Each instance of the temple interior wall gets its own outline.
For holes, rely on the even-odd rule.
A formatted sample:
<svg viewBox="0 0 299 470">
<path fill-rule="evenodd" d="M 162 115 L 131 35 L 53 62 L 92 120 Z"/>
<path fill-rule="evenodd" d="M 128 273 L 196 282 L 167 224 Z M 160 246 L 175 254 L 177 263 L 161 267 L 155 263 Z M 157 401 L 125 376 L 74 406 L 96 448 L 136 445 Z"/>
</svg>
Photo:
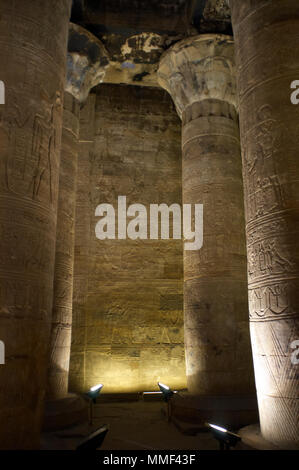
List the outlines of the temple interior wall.
<svg viewBox="0 0 299 470">
<path fill-rule="evenodd" d="M 183 323 L 183 240 L 126 240 L 96 239 L 95 226 L 99 218 L 95 216 L 95 208 L 102 203 L 111 203 L 117 212 L 117 196 L 127 196 L 127 204 L 140 203 L 147 207 L 149 225 L 149 205 L 154 203 L 181 204 L 182 190 L 181 161 L 181 124 L 169 95 L 161 89 L 101 84 L 90 96 L 81 113 L 80 143 L 77 193 L 73 321 L 69 390 L 82 392 L 98 382 L 105 384 L 103 392 L 133 392 L 157 389 L 157 380 L 172 384 L 173 389 L 186 387 Z"/>
</svg>

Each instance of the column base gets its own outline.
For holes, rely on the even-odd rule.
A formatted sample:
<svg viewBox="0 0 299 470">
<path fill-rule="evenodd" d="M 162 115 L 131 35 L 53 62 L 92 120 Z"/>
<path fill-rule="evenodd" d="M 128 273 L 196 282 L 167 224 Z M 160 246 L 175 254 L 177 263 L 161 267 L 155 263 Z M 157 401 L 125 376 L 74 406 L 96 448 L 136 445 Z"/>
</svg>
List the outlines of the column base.
<svg viewBox="0 0 299 470">
<path fill-rule="evenodd" d="M 296 448 L 291 446 L 290 447 L 286 446 L 281 447 L 267 440 L 262 436 L 259 424 L 253 424 L 240 429 L 238 432 L 242 439 L 242 442 L 248 446 L 254 449 L 261 450 L 278 450 L 283 449 L 294 450 L 298 450 L 298 444 Z"/>
<path fill-rule="evenodd" d="M 182 433 L 193 435 L 199 432 L 207 429 L 205 425 L 207 422 L 225 427 L 231 429 L 238 429 L 243 426 L 258 422 L 258 411 L 257 400 L 255 396 L 197 396 L 186 393 L 181 393 L 175 395 L 171 400 L 171 418 L 173 422 L 179 429 Z"/>
<path fill-rule="evenodd" d="M 64 429 L 81 423 L 88 422 L 88 404 L 82 397 L 75 394 L 68 394 L 66 397 L 59 399 L 46 402 L 45 407 L 44 414 L 43 431 L 54 431 Z"/>
</svg>

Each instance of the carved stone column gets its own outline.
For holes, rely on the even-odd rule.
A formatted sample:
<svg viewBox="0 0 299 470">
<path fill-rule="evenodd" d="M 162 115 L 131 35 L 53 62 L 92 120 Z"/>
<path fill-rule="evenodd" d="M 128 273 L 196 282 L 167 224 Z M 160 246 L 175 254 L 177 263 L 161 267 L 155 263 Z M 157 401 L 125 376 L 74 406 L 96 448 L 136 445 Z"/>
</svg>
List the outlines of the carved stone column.
<svg viewBox="0 0 299 470">
<path fill-rule="evenodd" d="M 192 37 L 177 43 L 162 56 L 158 73 L 160 84 L 171 94 L 182 122 L 183 196 L 183 204 L 203 203 L 203 247 L 196 251 L 184 251 L 184 291 L 185 345 L 188 392 L 202 396 L 212 395 L 225 396 L 250 394 L 254 390 L 248 319 L 245 236 L 242 179 L 238 121 L 236 101 L 233 40 L 228 36 L 211 34 Z"/>
<path fill-rule="evenodd" d="M 67 79 L 65 88 L 61 156 L 59 183 L 59 196 L 55 264 L 53 309 L 51 343 L 48 385 L 48 400 L 55 400 L 67 397 L 68 389 L 68 378 L 71 342 L 72 312 L 74 255 L 74 231 L 77 169 L 80 107 L 86 99 L 92 87 L 102 82 L 107 67 L 109 63 L 106 51 L 102 43 L 82 27 L 72 24 L 70 26 L 67 61 Z"/>
<path fill-rule="evenodd" d="M 6 97 L 0 121 L 1 182 L 0 187 L 1 252 L 0 281 L 1 288 L 0 321 L 0 336 L 6 347 L 6 363 L 0 367 L 0 449 L 38 448 L 42 411 L 46 385 L 47 357 L 51 325 L 58 186 L 62 112 L 61 99 L 64 87 L 68 29 L 71 0 L 52 0 L 48 2 L 29 0 L 25 2 L 21 0 L 10 1 L 0 0 L 0 44 L 1 80 L 5 83 Z"/>
<path fill-rule="evenodd" d="M 290 102 L 290 83 L 299 77 L 298 35 L 299 9 L 297 0 L 274 1 L 264 0 L 231 0 L 232 20 L 235 39 L 240 112 L 240 119 L 244 180 L 248 261 L 250 324 L 261 428 L 263 437 L 283 447 L 298 447 L 299 437 L 299 366 L 294 359 L 293 341 L 299 339 L 299 224 L 298 107 Z"/>
</svg>

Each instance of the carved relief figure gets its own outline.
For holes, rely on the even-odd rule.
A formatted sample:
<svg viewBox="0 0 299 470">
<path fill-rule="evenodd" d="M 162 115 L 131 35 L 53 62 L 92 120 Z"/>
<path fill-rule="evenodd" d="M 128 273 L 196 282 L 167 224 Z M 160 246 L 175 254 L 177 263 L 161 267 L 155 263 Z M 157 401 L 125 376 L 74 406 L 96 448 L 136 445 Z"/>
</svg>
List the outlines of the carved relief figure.
<svg viewBox="0 0 299 470">
<path fill-rule="evenodd" d="M 39 194 L 42 182 L 47 181 L 49 192 L 49 199 L 51 203 L 53 198 L 52 189 L 52 160 L 53 160 L 57 143 L 56 126 L 56 119 L 61 107 L 60 94 L 57 92 L 55 102 L 51 107 L 50 117 L 48 119 L 38 114 L 35 115 L 33 127 L 32 148 L 32 154 L 36 159 L 36 164 L 31 183 L 32 198 L 36 199 Z"/>
<path fill-rule="evenodd" d="M 30 110 L 24 111 L 25 107 L 22 105 L 22 101 L 20 98 L 20 94 L 16 89 L 8 88 L 7 93 L 7 105 L 5 109 L 5 115 L 3 115 L 2 124 L 2 134 L 4 131 L 7 135 L 4 153 L 4 157 L 1 162 L 2 168 L 2 174 L 4 178 L 4 187 L 6 191 L 14 192 L 18 194 L 22 191 L 24 183 L 24 172 L 26 164 L 27 144 L 26 124 L 28 123 L 30 116 Z"/>
<path fill-rule="evenodd" d="M 284 207 L 284 198 L 283 189 L 279 178 L 277 168 L 278 163 L 277 156 L 283 147 L 285 134 L 283 125 L 278 121 L 272 117 L 272 108 L 268 105 L 264 105 L 258 110 L 259 123 L 252 131 L 252 139 L 247 139 L 246 143 L 243 147 L 247 149 L 244 155 L 245 167 L 245 171 L 248 175 L 248 183 L 245 188 L 249 198 L 248 211 L 249 221 L 257 216 L 262 216 L 280 209 Z M 257 178 L 257 174 L 265 176 Z M 250 148 L 249 141 L 253 143 Z"/>
</svg>

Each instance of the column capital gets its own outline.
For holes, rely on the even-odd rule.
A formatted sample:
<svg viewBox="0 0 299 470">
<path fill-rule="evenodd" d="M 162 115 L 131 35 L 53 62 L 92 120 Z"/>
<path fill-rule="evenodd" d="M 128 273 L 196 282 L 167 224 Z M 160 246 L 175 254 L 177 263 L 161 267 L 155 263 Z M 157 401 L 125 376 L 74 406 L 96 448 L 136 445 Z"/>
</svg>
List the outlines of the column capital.
<svg viewBox="0 0 299 470">
<path fill-rule="evenodd" d="M 102 82 L 104 78 L 106 70 L 109 64 L 108 54 L 102 42 L 84 28 L 76 24 L 70 23 L 69 28 L 68 48 L 67 59 L 67 75 L 65 91 L 70 93 L 80 102 L 85 101 L 89 93 L 90 89 Z"/>
<path fill-rule="evenodd" d="M 164 53 L 161 57 L 158 72 L 158 81 L 161 87 L 167 90 L 172 97 L 179 115 L 181 118 L 183 113 L 192 103 L 203 101 L 209 99 L 215 99 L 227 102 L 237 108 L 234 51 L 234 42 L 231 36 L 219 34 L 205 34 L 203 35 L 193 36 L 178 42 Z"/>
</svg>

